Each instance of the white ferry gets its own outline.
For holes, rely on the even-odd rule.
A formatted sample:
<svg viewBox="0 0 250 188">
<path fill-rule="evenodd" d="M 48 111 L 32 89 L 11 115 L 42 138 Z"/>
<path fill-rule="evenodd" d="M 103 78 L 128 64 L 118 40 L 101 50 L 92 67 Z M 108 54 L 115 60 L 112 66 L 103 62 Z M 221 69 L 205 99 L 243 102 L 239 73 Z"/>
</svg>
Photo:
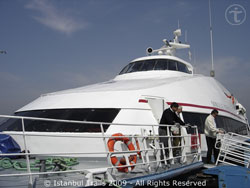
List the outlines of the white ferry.
<svg viewBox="0 0 250 188">
<path fill-rule="evenodd" d="M 181 34 L 181 30 L 177 29 L 174 33 L 174 39 L 172 43 L 164 39 L 164 46 L 155 50 L 151 48 L 147 49 L 148 56 L 135 59 L 125 66 L 115 78 L 109 81 L 83 87 L 46 94 L 16 111 L 14 116 L 0 115 L 0 118 L 7 118 L 0 126 L 1 134 L 9 134 L 25 152 L 21 153 L 0 153 L 0 179 L 3 187 L 9 186 L 18 187 L 26 186 L 33 187 L 44 187 L 66 186 L 61 183 L 80 182 L 80 184 L 67 184 L 67 187 L 78 187 L 106 185 L 126 187 L 141 186 L 146 186 L 151 182 L 150 186 L 170 186 L 169 182 L 164 180 L 176 177 L 188 172 L 192 172 L 203 167 L 202 158 L 202 152 L 207 150 L 204 132 L 204 120 L 213 109 L 220 111 L 217 120 L 218 127 L 230 133 L 217 139 L 217 143 L 222 142 L 222 148 L 216 163 L 234 164 L 235 161 L 244 166 L 249 167 L 249 127 L 246 110 L 232 94 L 213 77 L 194 74 L 193 66 L 186 61 L 175 56 L 176 49 L 191 48 L 188 44 L 181 44 L 178 38 Z M 166 136 L 169 141 L 167 147 L 160 143 L 158 134 L 159 122 L 163 112 L 172 102 L 176 102 L 183 107 L 182 119 L 190 126 L 183 126 L 181 130 L 181 143 L 178 147 L 181 152 L 179 156 L 174 156 L 173 151 L 177 147 L 172 145 L 172 141 L 176 136 L 171 135 L 170 128 Z M 57 163 L 62 159 L 50 159 L 57 156 L 77 157 L 78 163 L 75 158 L 71 161 L 66 158 L 62 165 Z M 11 160 L 3 157 L 18 155 L 26 156 L 26 162 L 22 159 Z M 159 153 L 169 148 L 169 156 L 161 158 Z M 67 162 L 78 166 L 73 169 L 66 167 Z M 19 173 L 23 170 L 27 170 L 27 173 Z M 35 162 L 30 156 L 36 157 Z M 219 174 L 217 181 L 221 182 Z M 212 170 L 210 174 L 217 173 Z M 171 125 L 165 125 L 168 129 Z M 232 161 L 232 155 L 236 157 Z"/>
<path fill-rule="evenodd" d="M 164 46 L 154 51 L 151 47 L 147 49 L 148 56 L 135 59 L 125 66 L 121 71 L 114 79 L 104 82 L 73 89 L 66 90 L 42 95 L 37 99 L 23 107 L 15 112 L 15 116 L 24 116 L 31 117 L 94 122 L 101 122 L 112 123 L 112 125 L 107 124 L 103 125 L 104 132 L 111 135 L 115 133 L 132 134 L 140 134 L 141 127 L 135 125 L 150 124 L 158 125 L 163 111 L 173 102 L 176 102 L 183 107 L 183 120 L 187 123 L 198 126 L 202 147 L 202 151 L 207 151 L 204 133 L 204 121 L 212 109 L 217 109 L 219 113 L 217 125 L 227 131 L 245 135 L 249 133 L 249 127 L 245 108 L 239 102 L 227 89 L 214 78 L 198 74 L 194 74 L 194 69 L 192 65 L 186 61 L 175 56 L 175 50 L 180 49 L 189 48 L 189 45 L 180 43 L 178 38 L 181 34 L 181 30 L 174 31 L 174 41 L 170 42 L 163 40 Z M 33 153 L 54 152 L 64 152 L 65 148 L 69 152 L 90 151 L 88 152 L 105 151 L 102 139 L 96 139 L 93 143 L 93 139 L 80 139 L 79 136 L 84 135 L 94 136 L 101 135 L 101 129 L 99 124 L 70 124 L 47 121 L 37 121 L 25 120 L 25 131 L 30 132 L 28 137 L 29 143 L 28 150 Z M 7 134 L 15 133 L 13 137 L 22 148 L 24 147 L 22 132 L 22 128 L 18 119 L 15 120 L 11 119 L 0 125 L 0 130 Z M 52 137 L 54 134 L 67 135 L 73 136 L 68 138 L 60 137 Z M 116 124 L 132 124 L 135 126 L 116 126 Z M 149 135 L 153 127 L 145 127 Z M 45 132 L 52 136 L 42 136 Z M 72 139 L 75 135 L 78 138 Z M 157 129 L 153 130 L 158 133 Z"/>
</svg>

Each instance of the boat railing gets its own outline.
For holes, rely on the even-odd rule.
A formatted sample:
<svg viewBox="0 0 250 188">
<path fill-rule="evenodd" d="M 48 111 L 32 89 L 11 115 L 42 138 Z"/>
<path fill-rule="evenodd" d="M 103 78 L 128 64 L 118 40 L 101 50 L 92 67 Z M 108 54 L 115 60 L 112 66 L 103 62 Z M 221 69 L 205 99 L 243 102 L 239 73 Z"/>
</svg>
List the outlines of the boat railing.
<svg viewBox="0 0 250 188">
<path fill-rule="evenodd" d="M 24 153 L 0 153 L 0 157 L 17 156 L 25 156 L 27 165 L 27 172 L 23 173 L 18 173 L 0 174 L 0 177 L 13 176 L 29 176 L 29 185 L 33 185 L 33 175 L 60 174 L 64 173 L 83 172 L 89 172 L 92 170 L 86 169 L 80 169 L 60 171 L 40 172 L 32 172 L 30 165 L 30 156 L 64 156 L 87 155 L 91 154 L 96 155 L 105 155 L 110 166 L 106 167 L 106 171 L 110 168 L 112 172 L 117 171 L 118 167 L 112 164 L 111 159 L 114 156 L 120 155 L 125 159 L 126 163 L 120 167 L 128 169 L 128 173 L 131 172 L 134 167 L 140 166 L 144 166 L 144 170 L 151 171 L 153 167 L 158 169 L 160 167 L 177 164 L 182 165 L 187 164 L 187 158 L 191 158 L 191 163 L 196 161 L 201 161 L 201 148 L 197 126 L 182 126 L 181 133 L 180 135 L 172 135 L 170 128 L 174 125 L 138 124 L 129 124 L 113 123 L 67 120 L 45 118 L 41 118 L 21 116 L 0 115 L 0 118 L 17 119 L 21 120 L 22 131 L 12 131 L 0 132 L 0 134 L 17 135 L 22 136 Z M 92 138 L 98 138 L 103 140 L 105 150 L 100 152 L 54 152 L 38 153 L 30 151 L 29 152 L 27 136 L 36 136 L 59 137 Z M 58 132 L 51 134 L 44 132 L 39 134 L 34 132 L 26 131 L 25 126 L 25 120 L 48 121 L 65 123 L 88 124 L 96 124 L 100 125 L 100 135 L 72 135 L 74 134 L 68 135 L 62 134 Z M 139 148 L 127 151 L 110 151 L 107 145 L 108 140 L 116 138 L 116 136 L 108 135 L 104 130 L 104 124 L 119 126 L 137 126 L 141 127 L 141 135 L 125 135 L 119 137 L 125 137 L 130 139 L 135 146 L 137 140 L 138 142 Z M 155 133 L 159 126 L 167 128 L 167 135 L 161 136 Z M 132 156 L 138 155 L 139 152 L 141 155 L 141 161 L 134 164 L 131 163 L 130 158 Z M 185 143 L 185 138 L 189 138 L 194 137 L 197 139 L 197 143 L 191 144 Z M 182 129 L 187 129 L 185 128 L 194 129 L 194 134 L 192 135 L 188 134 L 184 135 Z M 159 139 L 161 137 L 166 137 L 168 140 L 168 146 L 164 146 Z M 173 139 L 180 138 L 180 144 L 177 146 L 173 146 Z M 180 155 L 174 155 L 173 150 L 178 148 L 181 152 Z M 190 148 L 195 147 L 196 149 L 191 152 L 186 152 L 184 148 Z M 145 127 L 152 127 L 152 133 L 148 134 Z M 169 155 L 165 156 L 165 150 L 169 150 Z"/>
<path fill-rule="evenodd" d="M 220 164 L 231 165 L 235 166 L 238 165 L 243 166 L 247 168 L 250 168 L 250 137 L 248 136 L 236 134 L 236 133 L 229 132 L 225 134 L 218 137 L 217 136 L 216 143 L 216 148 L 221 150 L 220 151 L 216 162 L 216 165 Z"/>
</svg>

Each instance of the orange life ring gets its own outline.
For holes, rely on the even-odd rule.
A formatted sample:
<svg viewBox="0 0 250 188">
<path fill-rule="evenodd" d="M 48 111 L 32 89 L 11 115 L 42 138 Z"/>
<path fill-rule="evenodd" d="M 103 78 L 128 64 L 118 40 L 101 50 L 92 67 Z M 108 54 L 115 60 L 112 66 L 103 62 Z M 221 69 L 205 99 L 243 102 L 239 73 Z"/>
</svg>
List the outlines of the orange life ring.
<svg viewBox="0 0 250 188">
<path fill-rule="evenodd" d="M 130 151 L 134 151 L 135 149 L 135 148 L 132 142 L 129 138 L 125 137 L 124 135 L 120 133 L 117 133 L 112 135 L 113 138 L 110 138 L 108 141 L 107 145 L 110 152 L 114 152 L 114 146 L 116 141 L 120 141 L 124 142 Z M 114 166 L 118 166 L 120 168 L 117 168 L 119 172 L 128 172 L 128 167 L 123 167 L 123 165 L 126 165 L 126 161 L 125 158 L 120 159 L 120 162 L 116 156 L 112 156 L 111 158 L 111 162 Z M 137 160 L 137 156 L 135 155 L 130 155 L 129 157 L 129 161 L 130 165 L 136 164 Z M 132 171 L 133 170 L 135 166 L 131 166 Z"/>
</svg>

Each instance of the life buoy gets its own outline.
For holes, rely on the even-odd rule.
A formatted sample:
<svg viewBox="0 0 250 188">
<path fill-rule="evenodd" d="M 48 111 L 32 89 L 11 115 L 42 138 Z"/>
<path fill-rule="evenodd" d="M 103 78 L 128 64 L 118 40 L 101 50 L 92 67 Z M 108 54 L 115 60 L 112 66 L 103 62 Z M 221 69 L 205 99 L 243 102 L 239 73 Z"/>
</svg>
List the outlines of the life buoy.
<svg viewBox="0 0 250 188">
<path fill-rule="evenodd" d="M 135 148 L 132 142 L 129 138 L 124 136 L 124 135 L 120 133 L 117 133 L 112 135 L 113 138 L 110 138 L 108 141 L 107 145 L 110 152 L 114 152 L 114 146 L 116 141 L 120 141 L 124 142 L 130 151 L 134 151 L 135 149 Z M 114 166 L 118 166 L 118 168 L 117 168 L 119 172 L 128 172 L 128 167 L 123 167 L 123 165 L 126 165 L 126 161 L 125 158 L 120 159 L 120 162 L 116 156 L 112 156 L 111 158 L 111 162 Z M 130 165 L 136 164 L 137 160 L 137 155 L 130 155 L 129 157 L 129 161 Z M 132 171 L 133 170 L 135 166 L 131 166 Z"/>
</svg>

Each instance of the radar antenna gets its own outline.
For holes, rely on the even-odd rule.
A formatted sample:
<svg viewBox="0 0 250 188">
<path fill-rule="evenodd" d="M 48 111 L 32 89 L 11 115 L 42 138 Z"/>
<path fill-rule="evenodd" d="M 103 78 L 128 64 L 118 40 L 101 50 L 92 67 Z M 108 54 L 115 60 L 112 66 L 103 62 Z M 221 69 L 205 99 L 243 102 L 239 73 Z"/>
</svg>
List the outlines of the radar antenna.
<svg viewBox="0 0 250 188">
<path fill-rule="evenodd" d="M 174 40 L 173 42 L 166 40 L 168 39 L 163 39 L 164 44 L 165 45 L 158 49 L 154 49 L 150 47 L 146 49 L 147 54 L 150 55 L 154 53 L 157 53 L 159 55 L 166 55 L 175 56 L 175 53 L 177 49 L 181 49 L 190 48 L 190 45 L 186 44 L 182 44 L 179 40 L 180 35 L 181 37 L 181 29 L 178 29 L 173 32 L 174 36 Z"/>
</svg>

